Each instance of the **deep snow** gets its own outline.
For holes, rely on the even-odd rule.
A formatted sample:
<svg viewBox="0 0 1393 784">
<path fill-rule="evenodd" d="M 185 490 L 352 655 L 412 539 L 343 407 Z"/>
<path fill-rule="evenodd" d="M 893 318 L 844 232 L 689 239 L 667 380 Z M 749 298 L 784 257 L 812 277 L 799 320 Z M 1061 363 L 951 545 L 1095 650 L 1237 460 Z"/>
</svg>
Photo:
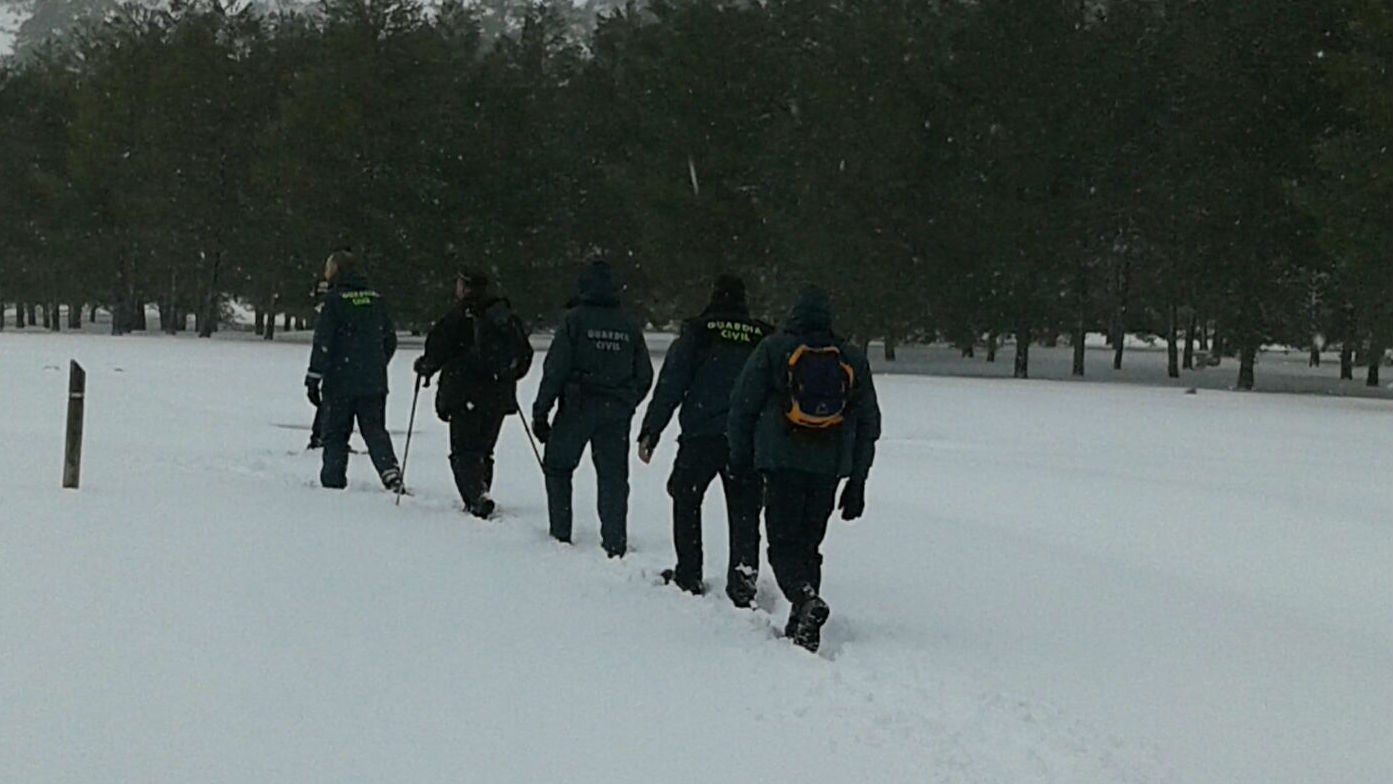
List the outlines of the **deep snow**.
<svg viewBox="0 0 1393 784">
<path fill-rule="evenodd" d="M 598 549 L 589 466 L 578 477 L 576 548 L 546 541 L 541 480 L 517 420 L 505 425 L 496 496 L 508 511 L 500 522 L 477 523 L 456 512 L 443 431 L 423 393 L 407 474 L 418 494 L 395 509 L 363 457 L 354 458 L 349 492 L 317 489 L 318 454 L 302 452 L 311 411 L 301 392 L 305 345 L 147 336 L 120 338 L 5 330 L 0 347 L 0 781 L 565 781 L 1188 782 L 1369 782 L 1393 780 L 1393 468 L 1388 445 L 1393 406 L 1383 401 L 1055 383 L 885 376 L 878 380 L 887 423 L 863 523 L 831 526 L 824 591 L 834 611 L 819 657 L 774 638 L 786 610 L 764 569 L 760 612 L 730 610 L 720 598 L 724 543 L 717 490 L 707 505 L 707 576 L 714 594 L 698 601 L 650 583 L 671 558 L 664 482 L 674 449 L 666 437 L 651 468 L 634 462 L 630 558 L 608 563 Z M 87 365 L 89 393 L 82 491 L 58 490 L 68 358 Z M 395 360 L 389 426 L 406 428 L 414 347 Z"/>
</svg>

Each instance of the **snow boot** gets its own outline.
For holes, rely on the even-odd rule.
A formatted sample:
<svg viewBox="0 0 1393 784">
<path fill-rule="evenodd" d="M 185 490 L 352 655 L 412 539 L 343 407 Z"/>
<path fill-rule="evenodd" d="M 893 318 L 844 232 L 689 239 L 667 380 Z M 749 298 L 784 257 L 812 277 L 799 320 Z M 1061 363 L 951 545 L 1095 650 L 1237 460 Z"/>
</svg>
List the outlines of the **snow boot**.
<svg viewBox="0 0 1393 784">
<path fill-rule="evenodd" d="M 381 473 L 381 480 L 384 486 L 388 491 L 399 494 L 406 494 L 401 472 L 398 468 L 389 468 Z"/>
<path fill-rule="evenodd" d="M 826 622 L 830 614 L 830 610 L 826 602 L 819 597 L 813 595 L 800 604 L 798 608 L 791 613 L 790 624 L 793 630 L 792 639 L 795 644 L 811 652 L 816 652 L 820 645 L 820 629 Z"/>
<path fill-rule="evenodd" d="M 749 608 L 753 606 L 753 602 L 757 592 L 756 582 L 757 576 L 753 568 L 746 565 L 741 565 L 734 568 L 728 577 L 726 589 L 726 594 L 737 608 Z"/>
<path fill-rule="evenodd" d="M 482 494 L 475 502 L 465 502 L 465 511 L 472 516 L 482 519 L 487 519 L 491 518 L 496 510 L 496 503 L 486 494 Z"/>
<path fill-rule="evenodd" d="M 694 581 L 686 578 L 679 577 L 675 569 L 666 569 L 661 572 L 661 576 L 665 584 L 673 584 L 681 590 L 696 596 L 702 596 L 705 592 L 705 585 L 699 580 Z"/>
</svg>

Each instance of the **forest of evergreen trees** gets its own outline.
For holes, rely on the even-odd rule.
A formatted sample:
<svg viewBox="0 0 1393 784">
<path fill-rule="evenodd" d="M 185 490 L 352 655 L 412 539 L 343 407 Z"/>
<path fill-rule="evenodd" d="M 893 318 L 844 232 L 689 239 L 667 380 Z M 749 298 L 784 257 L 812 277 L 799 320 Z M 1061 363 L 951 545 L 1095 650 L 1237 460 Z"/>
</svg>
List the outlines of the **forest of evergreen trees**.
<svg viewBox="0 0 1393 784">
<path fill-rule="evenodd" d="M 621 266 L 631 304 L 658 326 L 699 307 L 718 270 L 745 275 L 759 311 L 775 315 L 804 280 L 834 289 L 841 329 L 863 340 L 948 340 L 966 350 L 1015 338 L 1018 375 L 1027 374 L 1030 343 L 1072 340 L 1083 373 L 1082 333 L 1147 334 L 1169 339 L 1173 375 L 1197 351 L 1240 358 L 1239 387 L 1251 387 L 1254 355 L 1262 344 L 1343 348 L 1342 373 L 1363 365 L 1375 384 L 1379 358 L 1393 342 L 1393 11 L 1387 0 L 1286 0 L 1276 3 L 1187 0 L 662 0 L 607 12 L 585 28 L 553 4 L 327 0 L 302 11 L 270 11 L 235 0 L 178 0 L 163 10 L 130 4 L 0 63 L 0 300 L 25 316 L 112 310 L 114 332 L 144 328 L 144 304 L 158 304 L 169 330 L 190 320 L 208 334 L 231 299 L 252 304 L 274 328 L 312 316 L 310 292 L 327 251 L 347 244 L 363 257 L 402 325 L 425 325 L 446 304 L 456 268 L 490 269 L 520 311 L 545 324 L 569 296 L 578 259 L 599 249 Z"/>
</svg>

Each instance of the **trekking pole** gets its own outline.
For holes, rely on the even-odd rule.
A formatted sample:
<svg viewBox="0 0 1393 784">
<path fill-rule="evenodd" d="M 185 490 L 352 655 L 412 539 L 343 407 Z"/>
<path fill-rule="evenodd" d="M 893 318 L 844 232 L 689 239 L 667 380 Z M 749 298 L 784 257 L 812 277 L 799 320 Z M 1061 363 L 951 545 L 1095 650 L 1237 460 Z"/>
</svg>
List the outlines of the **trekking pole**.
<svg viewBox="0 0 1393 784">
<path fill-rule="evenodd" d="M 408 428 L 401 466 L 401 484 L 397 491 L 397 497 L 394 504 L 399 506 L 401 498 L 405 491 L 405 471 L 409 457 L 409 453 L 418 399 L 422 384 L 422 376 L 417 375 L 409 419 Z"/>
<path fill-rule="evenodd" d="M 541 469 L 545 472 L 542 456 L 526 418 L 523 414 L 521 408 L 518 407 L 517 413 L 522 423 L 538 465 L 540 470 Z"/>
</svg>

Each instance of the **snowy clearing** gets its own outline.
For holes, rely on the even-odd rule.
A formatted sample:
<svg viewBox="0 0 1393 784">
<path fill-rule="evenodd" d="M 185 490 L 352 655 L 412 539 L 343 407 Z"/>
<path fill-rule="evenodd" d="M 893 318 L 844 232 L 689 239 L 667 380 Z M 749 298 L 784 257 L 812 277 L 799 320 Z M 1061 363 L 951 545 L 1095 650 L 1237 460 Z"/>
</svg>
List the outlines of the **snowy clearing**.
<svg viewBox="0 0 1393 784">
<path fill-rule="evenodd" d="M 318 454 L 303 452 L 312 411 L 301 395 L 306 345 L 149 336 L 120 338 L 4 331 L 0 347 L 0 780 L 22 782 L 340 782 L 344 781 L 813 782 L 1372 782 L 1393 780 L 1393 428 L 1388 400 L 1238 394 L 1118 385 L 887 376 L 878 380 L 886 424 L 864 521 L 830 527 L 824 592 L 834 612 L 817 657 L 774 637 L 786 611 L 765 568 L 758 612 L 729 609 L 719 591 L 725 544 L 718 489 L 707 498 L 706 573 L 714 593 L 699 600 L 650 584 L 671 559 L 666 479 L 674 448 L 666 435 L 651 468 L 633 462 L 629 559 L 609 563 L 600 554 L 588 463 L 577 476 L 577 547 L 547 541 L 541 478 L 517 420 L 505 424 L 495 496 L 507 511 L 499 522 L 481 523 L 460 515 L 445 459 L 446 435 L 423 392 L 406 476 L 417 494 L 395 509 L 363 457 L 354 457 L 347 493 L 317 489 Z M 89 370 L 83 490 L 59 491 L 68 358 Z M 395 359 L 388 419 L 401 454 L 416 347 Z"/>
</svg>

